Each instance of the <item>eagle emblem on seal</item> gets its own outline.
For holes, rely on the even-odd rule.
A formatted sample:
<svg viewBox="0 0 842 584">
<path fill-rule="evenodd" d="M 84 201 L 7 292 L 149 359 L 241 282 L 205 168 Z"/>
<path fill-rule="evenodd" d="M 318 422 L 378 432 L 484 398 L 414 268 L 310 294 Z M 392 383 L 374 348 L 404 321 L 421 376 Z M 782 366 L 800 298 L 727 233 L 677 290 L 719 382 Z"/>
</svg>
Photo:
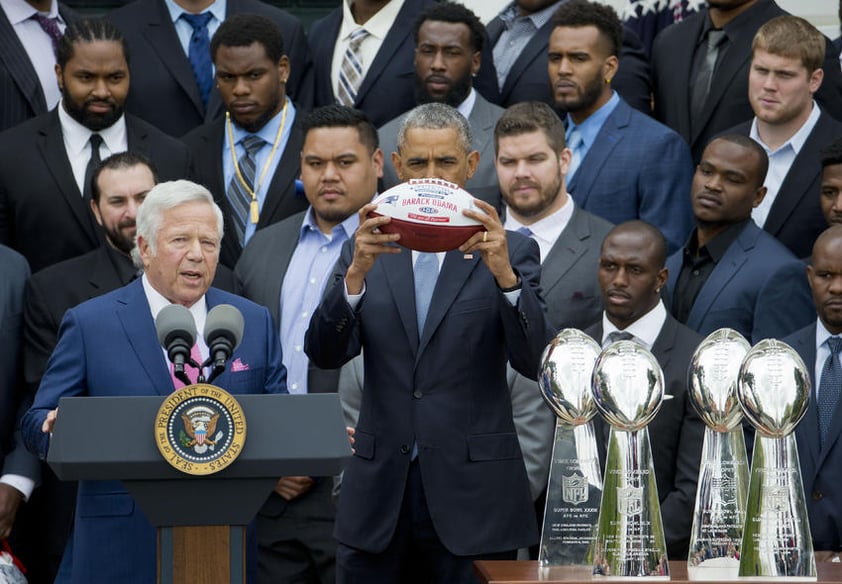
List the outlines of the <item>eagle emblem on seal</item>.
<svg viewBox="0 0 842 584">
<path fill-rule="evenodd" d="M 223 433 L 216 431 L 217 423 L 219 419 L 219 413 L 204 405 L 200 405 L 189 409 L 184 413 L 180 415 L 184 426 L 184 434 L 181 438 L 182 445 L 187 448 L 191 448 L 198 454 L 202 454 L 209 449 L 213 451 L 217 441 L 222 438 Z"/>
</svg>

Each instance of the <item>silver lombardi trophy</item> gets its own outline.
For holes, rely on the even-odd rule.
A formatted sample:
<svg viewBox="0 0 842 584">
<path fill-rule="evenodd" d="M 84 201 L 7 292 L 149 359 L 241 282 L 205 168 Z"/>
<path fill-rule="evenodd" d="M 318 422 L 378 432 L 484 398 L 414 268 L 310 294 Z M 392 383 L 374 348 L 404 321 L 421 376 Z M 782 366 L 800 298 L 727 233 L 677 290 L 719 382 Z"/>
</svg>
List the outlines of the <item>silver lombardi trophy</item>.
<svg viewBox="0 0 842 584">
<path fill-rule="evenodd" d="M 738 389 L 738 396 L 745 416 L 757 430 L 754 444 L 749 491 L 739 568 L 739 577 L 763 578 L 778 577 L 799 580 L 816 580 L 816 570 L 794 430 L 807 411 L 810 395 L 810 378 L 804 362 L 790 346 L 773 339 L 760 341 L 746 356 L 741 367 Z"/>
<path fill-rule="evenodd" d="M 742 414 L 737 396 L 737 384 L 743 359 L 751 347 L 744 337 L 732 329 L 724 328 L 713 332 L 699 345 L 692 360 L 688 374 L 691 402 L 706 425 L 688 558 L 688 576 L 694 580 L 724 580 L 737 578 L 748 487 L 749 471 L 742 425 Z"/>
<path fill-rule="evenodd" d="M 564 565 L 588 565 L 588 553 L 594 539 L 602 488 L 602 479 L 594 430 L 591 420 L 596 413 L 590 385 L 594 363 L 600 352 L 600 347 L 591 337 L 576 329 L 563 329 L 547 346 L 542 356 L 539 383 L 543 398 L 556 414 L 556 427 L 539 555 L 540 567 Z"/>
<path fill-rule="evenodd" d="M 604 488 L 593 555 L 594 574 L 616 577 L 640 577 L 668 579 L 669 575 L 662 519 L 647 426 L 660 409 L 664 395 L 663 374 L 657 361 L 651 353 L 633 341 L 620 341 L 610 345 L 602 352 L 595 365 L 592 380 L 594 399 L 599 412 L 611 426 L 605 470 Z"/>
</svg>

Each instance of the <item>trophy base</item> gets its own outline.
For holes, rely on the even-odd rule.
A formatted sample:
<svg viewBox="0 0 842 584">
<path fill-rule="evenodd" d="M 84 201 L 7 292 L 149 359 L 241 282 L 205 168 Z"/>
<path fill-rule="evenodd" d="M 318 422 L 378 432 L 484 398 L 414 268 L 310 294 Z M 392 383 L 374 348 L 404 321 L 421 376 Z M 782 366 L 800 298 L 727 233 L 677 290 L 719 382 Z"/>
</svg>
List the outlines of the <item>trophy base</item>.
<svg viewBox="0 0 842 584">
<path fill-rule="evenodd" d="M 780 576 L 769 577 L 767 576 L 740 576 L 739 579 L 742 582 L 769 582 L 770 579 L 774 579 L 775 582 L 818 582 L 818 577 Z"/>
<path fill-rule="evenodd" d="M 703 562 L 696 566 L 688 566 L 688 579 L 695 581 L 722 581 L 737 580 L 739 571 L 739 559 L 733 558 L 713 558 Z"/>
<path fill-rule="evenodd" d="M 649 575 L 641 576 L 610 576 L 597 574 L 593 574 L 591 579 L 595 580 L 617 582 L 629 582 L 652 581 L 670 581 L 670 576 L 666 575 L 662 576 L 653 576 Z"/>
</svg>

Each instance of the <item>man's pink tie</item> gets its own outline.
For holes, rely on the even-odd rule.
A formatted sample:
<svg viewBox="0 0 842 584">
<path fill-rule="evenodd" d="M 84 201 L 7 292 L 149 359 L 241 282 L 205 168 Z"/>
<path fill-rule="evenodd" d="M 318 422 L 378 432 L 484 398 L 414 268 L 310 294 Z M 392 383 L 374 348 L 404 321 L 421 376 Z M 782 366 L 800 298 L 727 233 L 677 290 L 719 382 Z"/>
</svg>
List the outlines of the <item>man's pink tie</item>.
<svg viewBox="0 0 842 584">
<path fill-rule="evenodd" d="M 198 379 L 199 370 L 189 365 L 185 365 L 185 372 L 193 385 L 196 383 Z M 191 359 L 195 362 L 201 364 L 203 360 L 197 343 L 191 349 Z M 170 363 L 170 371 L 175 390 L 185 387 L 184 383 L 174 376 L 174 365 Z"/>
</svg>

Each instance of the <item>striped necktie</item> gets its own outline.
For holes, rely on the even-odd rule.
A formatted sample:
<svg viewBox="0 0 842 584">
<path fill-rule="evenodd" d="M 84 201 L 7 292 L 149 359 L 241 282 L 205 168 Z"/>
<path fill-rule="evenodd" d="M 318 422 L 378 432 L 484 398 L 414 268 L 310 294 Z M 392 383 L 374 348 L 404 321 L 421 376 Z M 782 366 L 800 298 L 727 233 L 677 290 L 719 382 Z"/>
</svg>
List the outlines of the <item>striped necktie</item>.
<svg viewBox="0 0 842 584">
<path fill-rule="evenodd" d="M 235 170 L 230 182 L 227 192 L 228 198 L 233 210 L 233 222 L 239 243 L 244 247 L 246 227 L 249 219 L 252 196 L 255 186 L 256 162 L 256 154 L 265 143 L 261 137 L 254 135 L 248 135 L 242 139 L 241 144 L 246 152 L 238 159 L 238 164 L 243 181 L 241 182 Z"/>
<path fill-rule="evenodd" d="M 359 28 L 351 33 L 348 46 L 344 54 L 339 73 L 339 79 L 337 100 L 340 105 L 344 105 L 350 107 L 354 106 L 356 98 L 363 76 L 362 58 L 359 52 L 360 46 L 363 41 L 370 33 L 363 28 Z"/>
</svg>

